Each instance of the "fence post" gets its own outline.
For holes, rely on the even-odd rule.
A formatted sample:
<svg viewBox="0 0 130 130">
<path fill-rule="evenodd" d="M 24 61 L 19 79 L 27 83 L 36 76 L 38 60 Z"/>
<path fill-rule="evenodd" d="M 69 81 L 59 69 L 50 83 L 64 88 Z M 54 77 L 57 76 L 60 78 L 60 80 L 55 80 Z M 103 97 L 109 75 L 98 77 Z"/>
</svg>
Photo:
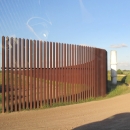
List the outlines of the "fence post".
<svg viewBox="0 0 130 130">
<path fill-rule="evenodd" d="M 56 53 L 55 48 L 55 43 L 53 41 L 53 105 L 55 102 L 56 97 L 55 94 L 56 96 L 55 91 L 55 87 L 56 89 L 55 84 L 55 72 L 56 74 L 55 67 L 55 60 L 56 62 L 55 57 L 55 51 Z"/>
<path fill-rule="evenodd" d="M 17 102 L 18 104 L 17 99 L 17 38 L 14 39 L 15 55 L 15 111 L 17 111 Z"/>
<path fill-rule="evenodd" d="M 21 109 L 21 38 L 19 38 L 19 112 Z M 11 85 L 11 87 L 12 87 L 12 86 Z"/>
<path fill-rule="evenodd" d="M 6 111 L 9 112 L 9 37 L 6 37 Z"/>
<path fill-rule="evenodd" d="M 6 37 L 2 36 L 2 113 L 6 112 L 5 111 L 5 38 Z"/>
<path fill-rule="evenodd" d="M 47 78 L 46 76 L 47 82 L 47 104 L 49 107 L 49 97 L 50 99 L 49 94 L 49 42 L 47 42 Z"/>
<path fill-rule="evenodd" d="M 58 43 L 56 43 L 56 103 L 58 103 Z"/>
<path fill-rule="evenodd" d="M 30 86 L 29 84 L 30 88 L 30 104 L 29 102 L 30 106 L 30 109 L 32 109 L 32 105 L 33 101 L 32 99 L 33 95 L 32 97 L 33 93 L 33 86 L 32 73 L 32 40 L 30 40 Z"/>
<path fill-rule="evenodd" d="M 50 73 L 49 71 L 50 79 L 50 106 L 52 106 L 52 42 L 50 42 Z"/>
<path fill-rule="evenodd" d="M 26 100 L 26 108 L 29 109 L 29 41 L 30 40 L 26 39 L 26 69 L 27 67 L 26 74 L 27 78 L 26 83 L 27 87 L 26 85 L 27 88 L 26 89 L 26 97 L 27 95 Z"/>
<path fill-rule="evenodd" d="M 42 41 L 40 41 L 40 107 L 42 107 L 43 97 L 43 88 L 42 77 L 42 72 L 43 74 L 42 70 L 43 72 L 42 65 Z"/>
<path fill-rule="evenodd" d="M 34 110 L 36 107 L 36 40 L 34 40 L 34 75 L 33 73 L 34 77 Z"/>
<path fill-rule="evenodd" d="M 66 79 L 67 81 L 66 74 L 67 76 L 66 70 L 67 72 L 66 59 L 66 54 L 67 56 L 66 51 L 67 50 L 66 47 L 67 49 L 66 44 L 62 45 L 65 47 L 63 47 L 64 51 L 64 61 L 63 59 L 64 63 L 64 80 L 63 78 L 64 84 L 64 102 L 66 102 L 67 95 L 65 94 L 67 93 L 66 90 L 66 81 L 67 83 Z"/>
<path fill-rule="evenodd" d="M 107 88 L 108 88 L 107 84 L 108 86 L 107 81 L 108 77 L 107 72 L 107 51 L 105 49 L 105 60 L 104 58 L 105 62 L 104 60 L 105 64 L 106 70 L 105 76 L 106 74 L 106 81 L 105 79 L 106 88 L 105 93 L 107 93 Z"/>
<path fill-rule="evenodd" d="M 36 98 L 37 102 L 37 108 L 39 108 L 39 41 L 37 39 L 37 70 L 36 68 L 37 72 L 37 89 L 36 87 L 37 91 L 37 95 L 36 93 L 37 96 L 37 100 Z"/>
<path fill-rule="evenodd" d="M 14 88 L 13 83 L 13 79 L 14 81 L 13 76 L 13 38 L 9 39 L 11 40 L 11 111 L 13 111 L 13 104 L 14 106 L 13 99 L 13 86 Z"/>
<path fill-rule="evenodd" d="M 22 108 L 25 109 L 25 39 L 23 39 L 23 55 L 22 53 L 23 57 L 23 85 L 22 83 L 23 87 L 23 104 Z"/>
</svg>

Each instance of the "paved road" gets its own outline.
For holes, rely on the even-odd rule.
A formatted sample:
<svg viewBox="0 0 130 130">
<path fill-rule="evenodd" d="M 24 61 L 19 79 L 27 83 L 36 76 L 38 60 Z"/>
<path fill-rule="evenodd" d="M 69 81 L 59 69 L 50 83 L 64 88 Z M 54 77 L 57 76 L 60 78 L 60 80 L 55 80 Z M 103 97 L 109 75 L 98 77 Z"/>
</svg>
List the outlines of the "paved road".
<svg viewBox="0 0 130 130">
<path fill-rule="evenodd" d="M 7 114 L 0 114 L 0 130 L 72 130 L 70 129 L 79 130 L 94 130 L 98 129 L 103 130 L 130 130 L 130 94 L 126 94 L 124 95 L 123 95 L 108 99 L 100 101 L 96 101 L 85 103 L 73 105 L 59 107 L 42 110 L 36 110 L 19 112 L 15 112 Z"/>
</svg>

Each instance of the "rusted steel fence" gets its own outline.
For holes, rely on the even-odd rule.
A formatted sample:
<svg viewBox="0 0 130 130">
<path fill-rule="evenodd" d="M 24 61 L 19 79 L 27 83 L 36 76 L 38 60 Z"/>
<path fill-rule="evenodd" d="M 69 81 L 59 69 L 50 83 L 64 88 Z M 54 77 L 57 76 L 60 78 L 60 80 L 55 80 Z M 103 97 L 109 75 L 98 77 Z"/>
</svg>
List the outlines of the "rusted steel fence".
<svg viewBox="0 0 130 130">
<path fill-rule="evenodd" d="M 21 39 L 5 37 L 3 35 L 2 40 L 2 112 L 20 111 L 22 109 L 28 109 L 39 108 L 45 106 L 52 106 L 59 103 L 69 103 L 76 102 L 87 99 L 92 97 L 103 96 L 106 94 L 107 60 L 107 54 L 106 50 L 90 47 L 78 45 L 67 44 L 51 42 L 31 40 L 25 39 Z"/>
</svg>

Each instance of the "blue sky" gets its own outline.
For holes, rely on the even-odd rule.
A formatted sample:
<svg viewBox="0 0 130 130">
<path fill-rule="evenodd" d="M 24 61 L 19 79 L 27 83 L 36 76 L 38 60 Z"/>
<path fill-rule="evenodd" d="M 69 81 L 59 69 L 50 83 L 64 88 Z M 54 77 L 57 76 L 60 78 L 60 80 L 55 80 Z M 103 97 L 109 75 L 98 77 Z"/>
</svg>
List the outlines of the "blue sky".
<svg viewBox="0 0 130 130">
<path fill-rule="evenodd" d="M 108 67 L 110 63 L 110 50 L 116 50 L 117 54 L 118 68 L 123 69 L 130 69 L 130 38 L 130 1 L 128 0 L 0 0 L 0 37 L 5 36 L 23 38 L 47 40 L 48 41 L 60 42 L 72 44 L 83 44 L 94 47 L 106 49 L 108 53 Z M 1 57 L 1 51 L 2 49 L 0 44 L 0 59 Z M 0 62 L 0 69 L 1 67 L 1 60 Z"/>
</svg>

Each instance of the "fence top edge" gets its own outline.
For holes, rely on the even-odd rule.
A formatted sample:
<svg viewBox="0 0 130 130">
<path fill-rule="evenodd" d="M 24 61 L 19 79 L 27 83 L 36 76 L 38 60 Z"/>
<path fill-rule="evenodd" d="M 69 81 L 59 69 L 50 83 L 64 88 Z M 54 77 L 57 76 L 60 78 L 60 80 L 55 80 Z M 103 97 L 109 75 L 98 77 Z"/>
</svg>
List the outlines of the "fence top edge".
<svg viewBox="0 0 130 130">
<path fill-rule="evenodd" d="M 63 45 L 68 45 L 80 47 L 83 47 L 95 49 L 99 50 L 97 49 L 102 50 L 108 52 L 104 49 L 91 46 L 84 45 L 80 44 L 73 44 L 61 42 L 47 41 L 39 39 L 39 40 L 32 39 L 24 38 L 12 37 L 6 36 L 2 36 L 2 40 L 4 37 L 4 39 L 9 40 L 13 38 L 13 39 L 17 40 L 22 39 L 20 40 L 26 41 L 26 40 L 30 42 L 28 43 L 33 42 L 35 42 L 39 44 L 39 43 L 43 42 L 42 43 L 52 44 L 56 44 L 60 45 L 58 44 Z"/>
</svg>

